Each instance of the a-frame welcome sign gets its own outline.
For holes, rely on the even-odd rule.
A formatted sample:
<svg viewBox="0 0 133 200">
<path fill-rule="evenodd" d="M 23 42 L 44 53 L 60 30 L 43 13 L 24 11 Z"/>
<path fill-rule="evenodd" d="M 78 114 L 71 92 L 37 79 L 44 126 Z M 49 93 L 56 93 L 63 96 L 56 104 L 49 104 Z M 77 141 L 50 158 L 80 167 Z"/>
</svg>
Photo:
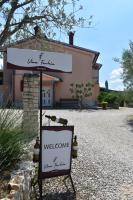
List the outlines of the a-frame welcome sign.
<svg viewBox="0 0 133 200">
<path fill-rule="evenodd" d="M 70 174 L 71 168 L 71 156 L 72 144 L 72 140 L 73 136 L 74 128 L 73 126 L 44 126 L 46 127 L 42 127 L 42 139 L 41 143 L 42 161 L 41 166 L 42 164 L 42 170 L 41 177 L 43 178 L 47 178 L 59 176 L 66 175 Z"/>
<path fill-rule="evenodd" d="M 42 179 L 63 175 L 70 175 L 71 169 L 71 152 L 73 132 L 73 127 L 42 127 L 42 72 L 48 71 L 49 72 L 53 72 L 72 73 L 72 55 L 70 54 L 54 52 L 41 51 L 37 50 L 25 49 L 11 48 L 7 48 L 7 68 L 11 69 L 9 68 L 20 70 L 40 71 L 40 144 L 41 142 L 40 148 L 39 171 L 39 183 L 40 195 L 40 199 L 42 199 Z M 53 147 L 55 150 L 55 154 L 51 155 L 51 151 Z M 50 154 L 50 157 L 46 159 L 46 154 Z M 70 177 L 73 189 L 74 187 L 71 176 Z M 67 157 L 62 158 L 62 153 L 64 153 L 63 155 Z M 65 141 L 62 141 L 62 137 L 63 139 Z M 60 143 L 57 142 L 60 141 Z"/>
</svg>

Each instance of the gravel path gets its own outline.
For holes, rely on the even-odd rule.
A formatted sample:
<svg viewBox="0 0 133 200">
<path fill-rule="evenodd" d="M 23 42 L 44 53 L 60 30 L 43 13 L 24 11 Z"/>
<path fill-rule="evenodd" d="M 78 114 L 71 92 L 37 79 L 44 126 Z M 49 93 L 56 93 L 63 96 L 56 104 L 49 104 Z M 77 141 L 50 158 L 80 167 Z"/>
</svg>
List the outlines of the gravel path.
<svg viewBox="0 0 133 200">
<path fill-rule="evenodd" d="M 72 161 L 72 175 L 75 186 L 77 193 L 76 197 L 72 196 L 72 193 L 65 193 L 66 189 L 61 180 L 63 178 L 57 178 L 47 179 L 44 185 L 45 192 L 48 192 L 44 199 L 56 200 L 60 199 L 62 200 L 66 199 L 87 200 L 133 200 L 133 124 L 129 123 L 128 124 L 128 120 L 133 113 L 133 108 L 121 108 L 118 110 L 86 110 L 82 111 L 68 110 L 47 110 L 46 114 L 56 115 L 58 117 L 63 117 L 68 119 L 69 125 L 75 125 L 75 134 L 77 134 L 78 138 L 79 149 L 78 154 L 78 159 Z M 67 186 L 70 186 L 69 181 Z M 44 124 L 47 123 L 45 119 Z M 61 192 L 59 194 L 55 192 Z"/>
</svg>

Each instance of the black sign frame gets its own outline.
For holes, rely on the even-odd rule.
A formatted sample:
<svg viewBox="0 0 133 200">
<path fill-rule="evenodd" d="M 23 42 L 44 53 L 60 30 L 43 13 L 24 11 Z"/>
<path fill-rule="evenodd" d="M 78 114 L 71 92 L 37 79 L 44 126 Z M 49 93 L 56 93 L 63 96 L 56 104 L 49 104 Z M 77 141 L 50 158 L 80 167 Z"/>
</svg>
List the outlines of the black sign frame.
<svg viewBox="0 0 133 200">
<path fill-rule="evenodd" d="M 71 145 L 70 158 L 70 168 L 67 170 L 59 170 L 52 172 L 54 171 L 48 172 L 42 172 L 42 131 L 41 131 L 40 144 L 40 156 L 41 154 L 40 158 L 39 167 L 40 165 L 39 170 L 39 178 L 42 179 L 50 178 L 60 176 L 69 175 L 71 174 L 71 170 L 72 156 L 72 146 L 74 131 L 74 126 L 43 126 L 41 130 L 45 130 L 43 131 L 48 130 L 50 130 L 57 131 L 57 132 L 57 134 L 61 134 L 62 133 L 58 133 L 59 130 L 60 131 L 64 130 L 68 130 L 72 131 Z"/>
<path fill-rule="evenodd" d="M 39 190 L 40 196 L 40 200 L 42 199 L 42 182 L 44 179 L 60 176 L 65 176 L 64 181 L 65 186 L 66 184 L 65 182 L 67 178 L 69 178 L 75 195 L 76 193 L 76 192 L 73 181 L 71 176 L 71 172 L 72 156 L 72 146 L 74 131 L 74 126 L 42 126 L 40 130 L 40 154 L 39 165 L 38 178 Z M 42 130 L 53 130 L 57 131 L 64 130 L 71 130 L 72 132 L 71 144 L 70 161 L 70 166 L 69 170 L 59 170 L 56 172 L 42 172 Z"/>
</svg>

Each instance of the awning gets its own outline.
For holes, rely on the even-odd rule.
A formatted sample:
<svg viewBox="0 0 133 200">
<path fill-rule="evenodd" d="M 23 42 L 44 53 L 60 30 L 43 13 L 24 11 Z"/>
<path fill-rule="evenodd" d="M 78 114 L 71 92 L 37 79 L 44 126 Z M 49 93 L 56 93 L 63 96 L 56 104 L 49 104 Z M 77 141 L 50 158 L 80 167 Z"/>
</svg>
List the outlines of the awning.
<svg viewBox="0 0 133 200">
<path fill-rule="evenodd" d="M 62 79 L 61 78 L 50 75 L 43 73 L 42 80 L 45 81 L 54 81 L 59 82 L 57 81 L 62 81 Z"/>
</svg>

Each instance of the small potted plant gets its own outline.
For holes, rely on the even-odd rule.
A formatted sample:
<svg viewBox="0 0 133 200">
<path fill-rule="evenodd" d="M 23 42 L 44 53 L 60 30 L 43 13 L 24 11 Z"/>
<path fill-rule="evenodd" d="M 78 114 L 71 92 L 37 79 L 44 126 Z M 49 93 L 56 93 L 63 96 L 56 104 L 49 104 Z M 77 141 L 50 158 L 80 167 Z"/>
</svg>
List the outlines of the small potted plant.
<svg viewBox="0 0 133 200">
<path fill-rule="evenodd" d="M 106 110 L 107 108 L 108 102 L 104 101 L 100 104 L 102 105 L 102 109 Z"/>
</svg>

